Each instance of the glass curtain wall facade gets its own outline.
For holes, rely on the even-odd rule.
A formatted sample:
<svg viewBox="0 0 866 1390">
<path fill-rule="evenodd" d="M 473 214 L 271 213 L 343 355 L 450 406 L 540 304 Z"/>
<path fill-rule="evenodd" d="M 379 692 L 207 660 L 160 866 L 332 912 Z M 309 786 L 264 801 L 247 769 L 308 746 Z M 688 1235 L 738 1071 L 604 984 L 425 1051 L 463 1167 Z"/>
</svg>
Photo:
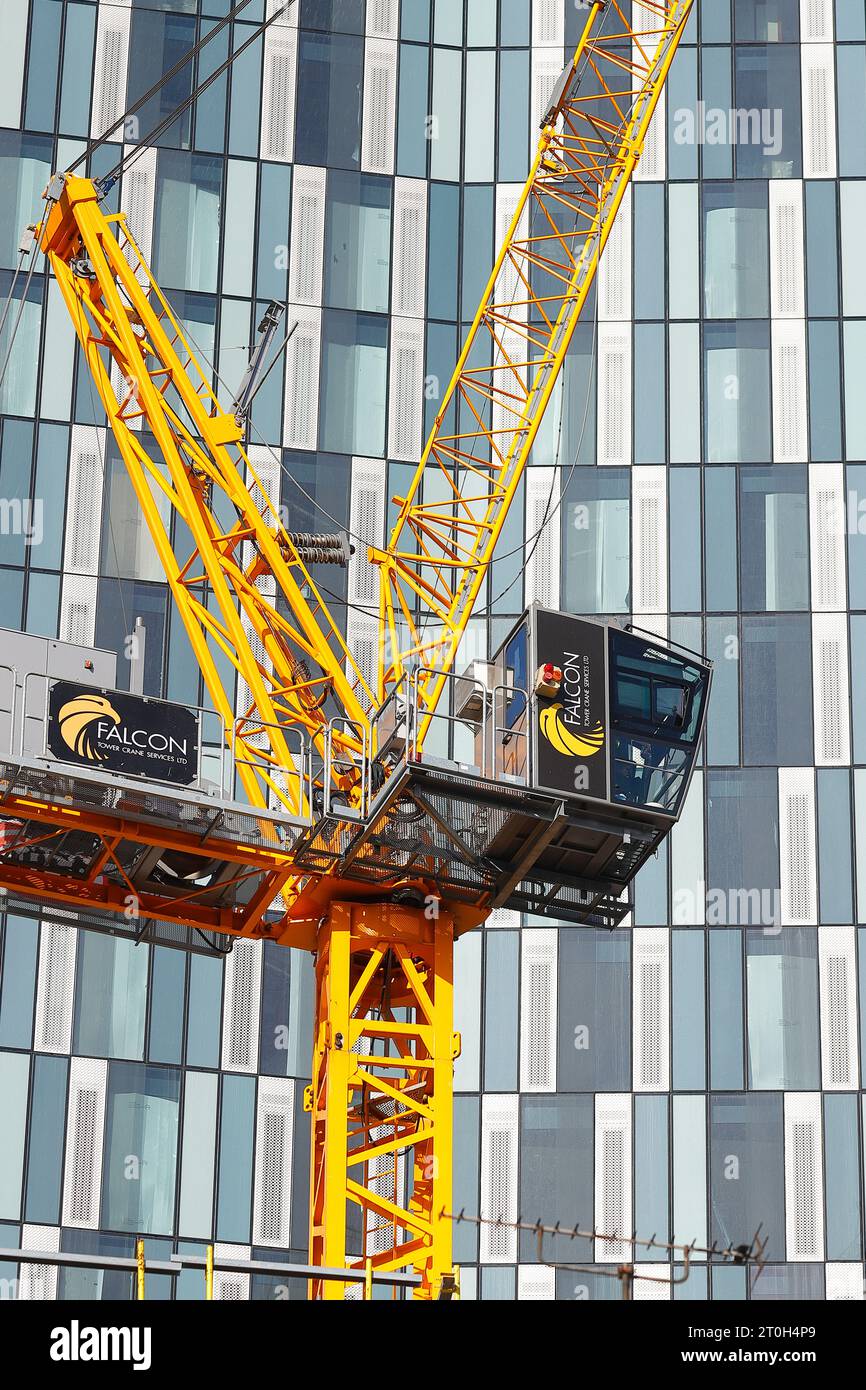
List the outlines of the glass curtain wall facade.
<svg viewBox="0 0 866 1390">
<path fill-rule="evenodd" d="M 679 827 L 637 883 L 632 926 L 609 936 L 500 912 L 457 947 L 456 1208 L 737 1246 L 763 1225 L 771 1265 L 753 1287 L 744 1269 L 696 1258 L 687 1283 L 638 1283 L 636 1297 L 708 1299 L 863 1297 L 863 1010 L 866 987 L 866 277 L 860 243 L 866 211 L 866 20 L 862 0 L 706 0 L 696 6 L 650 140 L 606 256 L 592 313 L 579 329 L 467 645 L 466 659 L 499 642 L 527 601 L 623 618 L 709 653 L 717 663 L 705 753 Z M 586 18 L 571 0 L 302 0 L 133 165 L 112 195 L 229 401 L 267 300 L 286 300 L 299 329 L 254 405 L 253 460 L 296 531 L 346 525 L 379 542 L 413 467 L 523 181 L 543 104 Z M 311 959 L 242 942 L 224 962 L 8 917 L 0 928 L 0 1245 L 128 1255 L 138 1234 L 155 1256 L 171 1251 L 306 1258 Z M 12 309 L 21 322 L 0 402 L 0 625 L 116 649 L 126 682 L 125 640 L 138 616 L 147 623 L 146 691 L 197 704 L 205 695 L 59 297 L 40 269 Z M 9 292 L 22 228 L 39 215 L 41 189 L 227 12 L 229 0 L 0 0 L 0 295 Z M 591 1269 L 589 1274 L 538 1266 L 533 1238 L 465 1225 L 454 1232 L 465 1297 L 618 1299 L 618 1250 L 595 1241 L 544 1253 Z M 266 0 L 255 0 L 114 139 L 134 144 L 251 34 Z M 373 660 L 375 594 L 360 562 L 322 576 L 362 663 Z M 128 1276 L 45 1269 L 21 1269 L 20 1296 L 128 1297 Z M 304 1297 L 273 1278 L 217 1276 L 222 1296 Z M 122 147 L 113 142 L 93 155 L 92 174 L 110 169 Z M 648 1252 L 647 1271 L 676 1281 L 681 1271 Z M 184 1273 L 176 1297 L 201 1297 L 201 1276 Z M 539 545 L 533 538 L 553 496 L 560 504 Z"/>
</svg>

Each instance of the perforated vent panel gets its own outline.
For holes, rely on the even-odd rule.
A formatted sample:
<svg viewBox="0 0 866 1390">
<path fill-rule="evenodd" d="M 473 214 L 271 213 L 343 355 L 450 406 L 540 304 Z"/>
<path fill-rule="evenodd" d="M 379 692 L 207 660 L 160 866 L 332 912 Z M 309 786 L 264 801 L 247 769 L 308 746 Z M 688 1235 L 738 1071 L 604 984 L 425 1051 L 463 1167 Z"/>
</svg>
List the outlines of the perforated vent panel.
<svg viewBox="0 0 866 1390">
<path fill-rule="evenodd" d="M 91 137 L 99 138 L 122 117 L 126 108 L 127 69 L 130 23 L 130 10 L 117 5 L 99 4 L 93 74 L 93 94 L 91 106 Z"/>
<path fill-rule="evenodd" d="M 518 1097 L 509 1095 L 486 1095 L 482 1102 L 481 1216 L 512 1223 L 517 1217 L 517 1173 Z M 483 1225 L 480 1229 L 480 1257 L 482 1262 L 507 1264 L 516 1262 L 517 1245 L 516 1232 L 504 1226 Z"/>
<path fill-rule="evenodd" d="M 295 31 L 274 26 L 265 36 L 262 91 L 260 148 L 262 159 L 281 162 L 291 162 L 294 145 L 294 111 L 297 57 L 297 39 Z"/>
<path fill-rule="evenodd" d="M 822 1081 L 825 1090 L 857 1090 L 859 1082 L 858 1029 L 857 1016 L 855 927 L 818 927 L 818 938 L 820 977 Z"/>
<path fill-rule="evenodd" d="M 261 973 L 261 943 L 248 940 L 236 940 L 232 951 L 226 959 L 224 971 L 223 1037 L 222 1046 L 222 1068 L 231 1071 L 254 1072 L 256 1068 L 258 1049 L 259 1000 Z"/>
<path fill-rule="evenodd" d="M 665 928 L 634 928 L 632 932 L 634 1009 L 633 1026 L 634 1088 L 643 1091 L 659 1091 L 668 1089 L 669 1067 L 669 934 Z"/>
<path fill-rule="evenodd" d="M 67 1123 L 63 1202 L 63 1225 L 94 1229 L 98 1226 L 107 1074 L 108 1063 L 104 1060 L 73 1057 L 70 1064 L 70 1078 Z"/>
<path fill-rule="evenodd" d="M 836 126 L 834 49 L 830 44 L 811 44 L 803 42 L 800 49 L 801 57 L 803 123 L 803 173 L 805 178 L 836 177 Z"/>
<path fill-rule="evenodd" d="M 596 1095 L 595 1156 L 595 1228 L 607 1236 L 631 1235 L 632 1227 L 631 1160 L 631 1095 Z M 618 1262 L 630 1257 L 630 1248 L 620 1240 L 595 1240 L 595 1257 L 598 1263 Z"/>
<path fill-rule="evenodd" d="M 256 1134 L 256 1156 L 253 1225 L 254 1244 L 286 1248 L 290 1243 L 291 1187 L 293 1126 L 294 1082 L 287 1078 L 262 1078 L 259 1082 Z"/>
<path fill-rule="evenodd" d="M 35 1047 L 39 1052 L 68 1053 L 71 1049 L 72 1022 L 76 960 L 77 932 L 75 928 L 43 923 L 40 932 L 39 968 L 36 1006 Z"/>
<path fill-rule="evenodd" d="M 781 897 L 782 921 L 784 925 L 795 924 L 814 925 L 816 918 L 816 887 L 815 808 L 814 773 L 811 769 L 781 768 L 779 772 Z"/>
<path fill-rule="evenodd" d="M 365 64 L 363 100 L 362 166 L 366 171 L 382 174 L 393 174 L 397 59 L 397 44 L 385 39 L 368 38 L 365 47 Z"/>
<path fill-rule="evenodd" d="M 773 445 L 775 462 L 804 462 L 807 455 L 806 375 L 805 324 L 800 320 L 775 320 L 772 328 L 773 387 Z"/>
<path fill-rule="evenodd" d="M 785 1097 L 785 1161 L 787 1257 L 789 1261 L 821 1260 L 824 1256 L 822 1161 L 821 1154 L 821 1099 L 819 1093 L 788 1093 Z"/>
<path fill-rule="evenodd" d="M 317 446 L 318 417 L 319 364 L 321 329 L 321 311 L 292 305 L 287 314 L 289 321 L 297 321 L 298 326 L 286 348 L 284 443 L 289 448 L 315 450 Z"/>
<path fill-rule="evenodd" d="M 523 932 L 521 944 L 521 1089 L 542 1092 L 555 1090 L 556 1070 L 557 934 L 556 930 L 541 929 Z"/>
</svg>

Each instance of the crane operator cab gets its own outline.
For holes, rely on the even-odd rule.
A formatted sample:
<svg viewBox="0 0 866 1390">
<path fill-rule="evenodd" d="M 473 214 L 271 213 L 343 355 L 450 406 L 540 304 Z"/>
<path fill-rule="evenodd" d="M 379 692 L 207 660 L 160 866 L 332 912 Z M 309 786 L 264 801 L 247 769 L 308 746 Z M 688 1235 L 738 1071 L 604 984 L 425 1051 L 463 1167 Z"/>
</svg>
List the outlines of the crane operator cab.
<svg viewBox="0 0 866 1390">
<path fill-rule="evenodd" d="M 711 665 L 704 657 L 612 621 L 574 616 L 531 605 L 491 659 L 447 678 L 451 698 L 443 696 L 424 742 L 414 737 L 424 711 L 411 697 L 400 737 L 382 743 L 391 759 L 362 829 L 343 860 L 352 875 L 381 877 L 400 868 L 424 871 L 443 887 L 446 898 L 588 925 L 615 927 L 631 908 L 625 890 L 673 827 L 682 810 L 704 730 L 711 680 Z"/>
<path fill-rule="evenodd" d="M 577 618 L 535 607 L 527 613 L 494 658 L 487 739 L 493 741 L 496 769 L 508 776 L 554 792 L 655 811 L 675 817 L 680 813 L 703 727 L 711 670 L 702 657 L 681 653 L 654 638 L 596 620 Z"/>
</svg>

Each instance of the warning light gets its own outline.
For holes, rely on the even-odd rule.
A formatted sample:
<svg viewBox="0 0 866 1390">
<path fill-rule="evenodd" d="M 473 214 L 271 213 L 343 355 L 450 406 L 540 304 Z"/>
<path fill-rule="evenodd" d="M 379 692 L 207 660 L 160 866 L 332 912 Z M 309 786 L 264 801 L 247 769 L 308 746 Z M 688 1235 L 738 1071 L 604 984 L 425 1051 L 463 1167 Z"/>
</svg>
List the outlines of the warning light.
<svg viewBox="0 0 866 1390">
<path fill-rule="evenodd" d="M 562 669 L 553 663 L 549 662 L 539 667 L 535 680 L 534 693 L 548 698 L 552 698 L 559 693 L 563 675 Z"/>
</svg>

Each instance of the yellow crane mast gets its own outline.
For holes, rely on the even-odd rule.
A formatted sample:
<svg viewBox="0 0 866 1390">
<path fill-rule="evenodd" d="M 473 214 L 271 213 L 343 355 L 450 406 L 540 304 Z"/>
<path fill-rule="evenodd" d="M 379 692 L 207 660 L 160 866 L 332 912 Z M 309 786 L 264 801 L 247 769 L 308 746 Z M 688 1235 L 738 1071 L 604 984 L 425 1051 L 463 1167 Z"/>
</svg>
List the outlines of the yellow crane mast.
<svg viewBox="0 0 866 1390">
<path fill-rule="evenodd" d="M 422 793 L 412 781 L 469 621 L 692 8 L 692 0 L 631 0 L 595 0 L 582 36 L 547 105 L 536 155 L 478 311 L 387 546 L 366 557 L 379 568 L 382 638 L 377 690 L 369 689 L 308 570 L 322 556 L 321 539 L 288 532 L 245 452 L 239 420 L 221 408 L 174 312 L 145 264 L 124 215 L 106 216 L 100 183 L 62 173 L 51 178 L 41 243 L 61 290 L 215 710 L 223 721 L 240 797 L 200 834 L 193 799 L 173 824 L 151 804 L 84 793 L 76 778 L 37 777 L 22 761 L 7 780 L 4 807 L 22 829 L 0 853 L 0 885 L 16 896 L 110 916 L 134 898 L 141 917 L 293 945 L 316 952 L 316 1015 L 312 1081 L 306 1096 L 312 1131 L 310 1258 L 315 1267 L 416 1271 L 419 1298 L 451 1297 L 452 1071 L 459 1045 L 452 1019 L 454 939 L 498 904 L 541 892 L 539 909 L 615 925 L 621 890 L 678 815 L 705 715 L 707 685 L 696 665 L 681 689 L 680 726 L 691 722 L 687 752 L 670 745 L 657 767 L 638 757 L 627 770 L 657 774 L 662 790 L 638 809 L 619 807 L 625 831 L 614 830 L 611 792 L 602 818 L 565 812 L 563 797 L 528 824 L 526 790 L 511 789 L 506 809 L 494 809 L 498 769 L 478 782 L 483 817 L 522 817 L 515 862 L 467 850 L 444 820 L 435 779 Z M 562 828 L 593 840 L 580 872 L 568 869 L 568 842 L 530 884 L 526 866 Z M 180 888 L 137 866 L 161 851 L 208 862 Z M 650 691 L 664 651 L 627 656 Z M 556 746 L 593 756 L 604 738 L 556 735 Z M 51 850 L 74 831 L 79 836 L 76 873 Z M 313 1280 L 311 1297 L 343 1298 L 342 1281 Z M 548 662 L 539 689 L 550 694 L 563 674 Z M 602 847 L 615 846 L 614 867 L 601 882 Z M 353 1207 L 361 1212 L 360 1246 L 348 1238 Z M 237 675 L 239 703 L 223 680 L 225 659 Z M 40 843 L 38 862 L 21 850 Z M 424 814 L 425 831 L 405 831 Z"/>
</svg>

